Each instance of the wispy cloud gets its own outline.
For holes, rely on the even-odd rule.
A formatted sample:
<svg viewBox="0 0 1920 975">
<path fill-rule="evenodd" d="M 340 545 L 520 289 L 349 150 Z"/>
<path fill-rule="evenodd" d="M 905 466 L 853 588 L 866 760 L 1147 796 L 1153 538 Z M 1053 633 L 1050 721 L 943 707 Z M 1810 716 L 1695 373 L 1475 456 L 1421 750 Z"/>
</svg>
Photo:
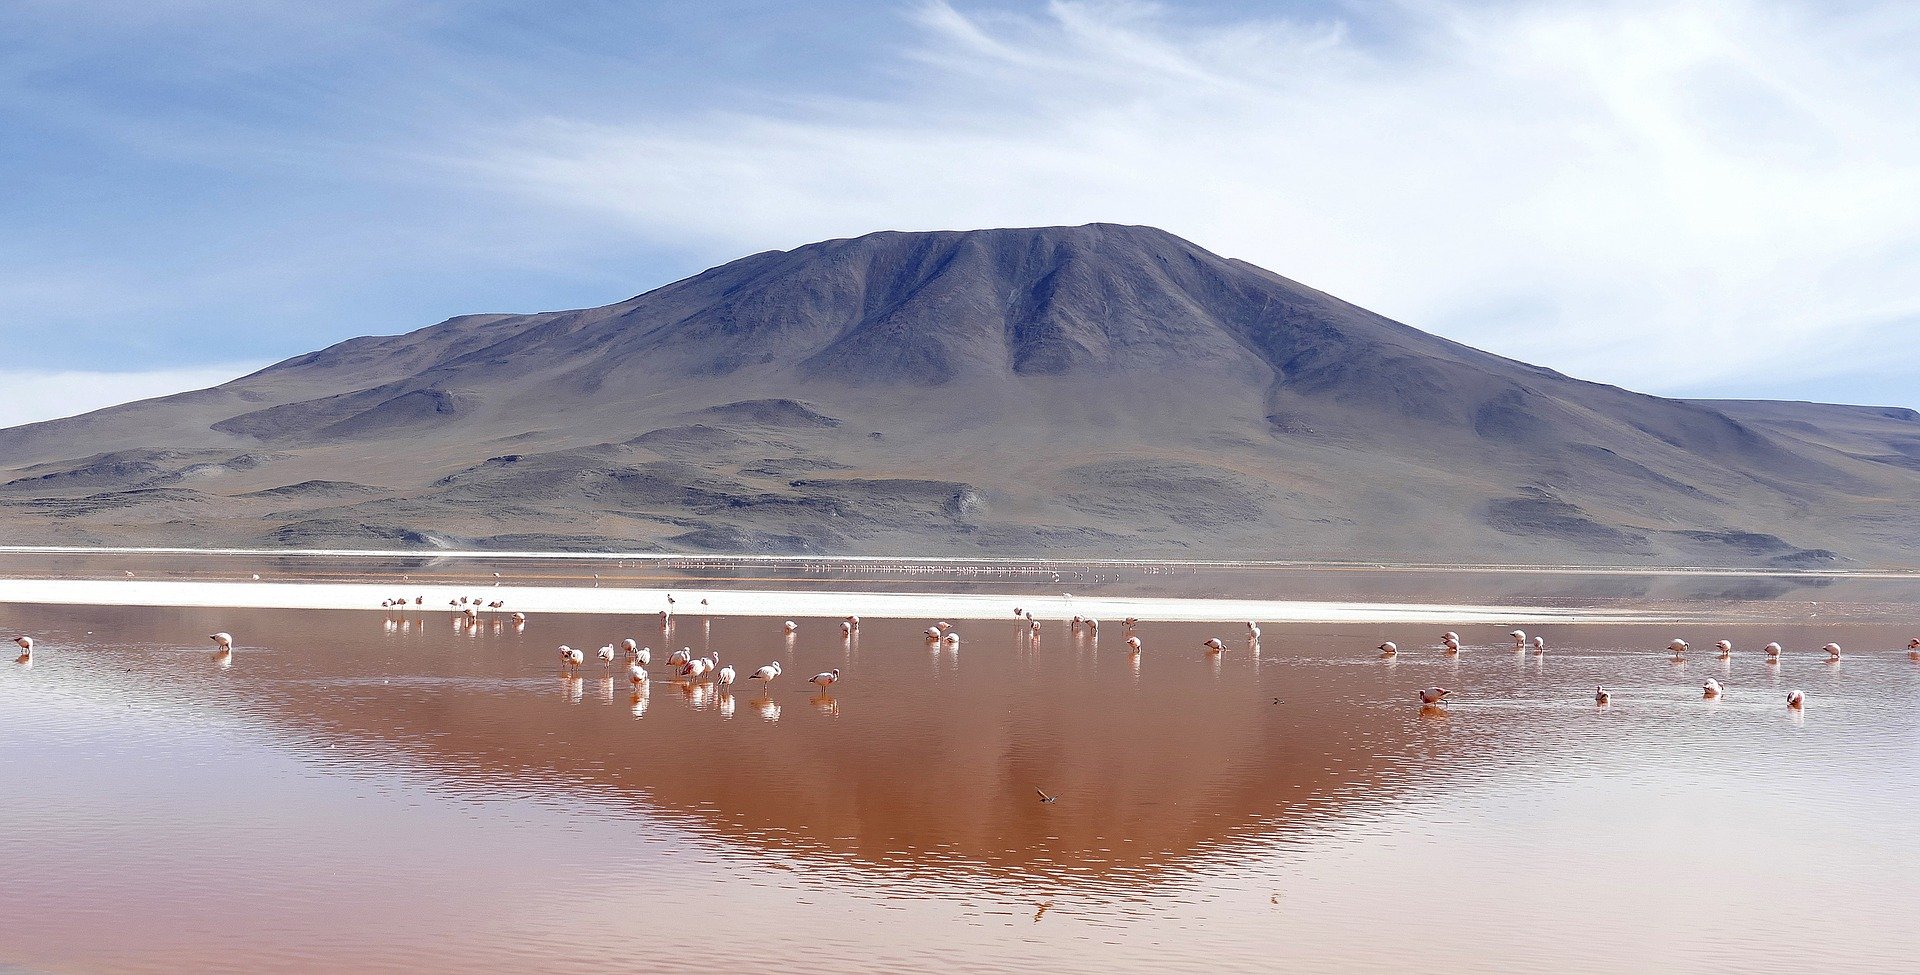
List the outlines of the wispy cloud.
<svg viewBox="0 0 1920 975">
<path fill-rule="evenodd" d="M 1757 391 L 1829 377 L 1872 374 L 1920 333 L 1920 127 L 1911 122 L 1920 97 L 1920 8 L 1890 3 L 1831 8 L 1733 0 L 1606 4 L 1405 2 L 1304 19 L 1220 20 L 1153 4 L 1058 1 L 1029 16 L 938 3 L 916 8 L 917 42 L 897 53 L 897 81 L 864 97 L 793 101 L 759 112 L 650 113 L 626 123 L 550 116 L 490 131 L 474 165 L 493 188 L 568 206 L 643 234 L 748 250 L 874 230 L 1118 221 L 1154 224 L 1443 334 L 1582 375 L 1666 392 Z"/>
<path fill-rule="evenodd" d="M 266 363 L 230 363 L 201 368 L 122 372 L 17 370 L 0 369 L 0 428 L 76 415 L 112 405 L 214 386 L 263 368 Z"/>
</svg>

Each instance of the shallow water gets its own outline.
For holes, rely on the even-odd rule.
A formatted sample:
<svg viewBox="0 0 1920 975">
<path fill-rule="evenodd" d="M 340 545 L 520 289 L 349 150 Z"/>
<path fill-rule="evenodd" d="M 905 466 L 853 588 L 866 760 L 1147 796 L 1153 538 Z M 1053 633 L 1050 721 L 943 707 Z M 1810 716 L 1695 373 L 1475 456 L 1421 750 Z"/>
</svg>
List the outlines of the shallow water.
<svg viewBox="0 0 1920 975">
<path fill-rule="evenodd" d="M 1920 940 L 1920 665 L 1905 652 L 1906 628 L 1863 622 L 1671 627 L 1555 626 L 1545 658 L 1513 654 L 1498 627 L 1466 632 L 1467 652 L 1442 657 L 1433 633 L 1401 626 L 1267 626 L 1257 657 L 1236 625 L 1142 625 L 1143 654 L 1129 655 L 1113 623 L 1094 641 L 1051 623 L 1034 645 L 1011 623 L 968 623 L 959 650 L 929 649 L 918 622 L 869 621 L 847 642 L 831 621 L 805 620 L 791 641 L 770 620 L 681 618 L 669 635 L 654 620 L 584 616 L 458 628 L 447 615 L 3 606 L 0 627 L 39 638 L 33 666 L 0 670 L 0 869 L 7 901 L 0 969 L 58 972 L 1138 971 L 1549 972 L 1912 971 Z M 715 649 L 743 671 L 777 658 L 788 672 L 775 686 L 721 693 L 664 679 L 667 648 Z M 626 635 L 655 649 L 654 679 L 641 696 L 593 660 L 593 649 Z M 1450 708 L 1421 710 L 1413 691 L 1436 683 L 1459 690 Z M 588 652 L 578 679 L 563 678 L 552 648 L 563 642 Z M 223 668 L 205 634 L 232 630 L 241 647 Z M 802 678 L 833 666 L 847 677 L 827 695 Z M 1697 648 L 1679 665 L 1659 649 L 1677 635 Z M 1771 639 L 1790 648 L 1777 668 L 1752 649 Z M 1850 648 L 1837 666 L 1810 649 L 1831 639 Z M 1724 635 L 1741 649 L 1723 664 L 1706 648 Z M 1806 689 L 1803 715 L 1783 706 L 1788 687 Z M 1727 685 L 1722 701 L 1700 699 L 1706 677 Z M 1231 650 L 1212 657 L 1197 644 L 1217 634 Z M 1404 648 L 1388 663 L 1372 648 L 1387 638 Z M 1596 681 L 1615 692 L 1611 707 L 1591 703 Z"/>
</svg>

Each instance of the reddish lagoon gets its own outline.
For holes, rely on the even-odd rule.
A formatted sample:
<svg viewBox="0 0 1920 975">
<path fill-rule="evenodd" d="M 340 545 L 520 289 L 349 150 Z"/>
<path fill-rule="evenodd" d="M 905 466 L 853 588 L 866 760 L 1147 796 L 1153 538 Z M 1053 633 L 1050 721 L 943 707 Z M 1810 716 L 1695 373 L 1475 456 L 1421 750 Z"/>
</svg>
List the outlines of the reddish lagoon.
<svg viewBox="0 0 1920 975">
<path fill-rule="evenodd" d="M 1567 625 L 1550 628 L 1545 657 L 1514 654 L 1501 627 L 1463 629 L 1467 651 L 1447 658 L 1430 626 L 1268 626 L 1256 656 L 1241 624 L 1143 624 L 1137 657 L 1111 621 L 1095 641 L 1048 622 L 1036 645 L 1010 620 L 963 623 L 959 649 L 928 647 L 920 621 L 867 621 L 849 642 L 830 620 L 804 620 L 792 640 L 771 620 L 681 616 L 669 635 L 655 619 L 571 616 L 457 627 L 447 613 L 43 607 L 0 606 L 0 630 L 36 636 L 34 662 L 0 671 L 0 870 L 6 896 L 0 970 L 31 972 L 1118 972 L 1591 972 L 1914 971 L 1920 933 L 1920 664 L 1904 650 L 1912 628 L 1857 618 L 1716 626 Z M 686 645 L 746 670 L 779 659 L 787 674 L 770 689 L 741 685 L 731 695 L 666 679 L 665 653 Z M 629 635 L 655 650 L 654 679 L 638 694 L 592 651 Z M 1458 689 L 1449 709 L 1422 711 L 1414 691 L 1433 684 Z M 563 676 L 553 648 L 565 642 L 588 653 L 578 678 Z M 205 636 L 231 630 L 240 648 L 224 666 Z M 846 680 L 821 694 L 803 678 L 836 666 Z M 1683 664 L 1662 651 L 1674 635 L 1695 645 Z M 1789 648 L 1775 668 L 1756 649 L 1771 639 Z M 1838 665 L 1812 649 L 1832 639 L 1848 648 Z M 1804 713 L 1784 707 L 1789 687 L 1807 691 Z M 1700 697 L 1709 676 L 1728 688 L 1718 702 Z M 1724 663 L 1709 648 L 1724 636 L 1738 648 Z M 1614 692 L 1610 707 L 1593 704 L 1596 681 Z M 1374 648 L 1390 638 L 1403 650 L 1385 662 Z M 1215 635 L 1230 648 L 1216 657 L 1198 645 Z"/>
</svg>

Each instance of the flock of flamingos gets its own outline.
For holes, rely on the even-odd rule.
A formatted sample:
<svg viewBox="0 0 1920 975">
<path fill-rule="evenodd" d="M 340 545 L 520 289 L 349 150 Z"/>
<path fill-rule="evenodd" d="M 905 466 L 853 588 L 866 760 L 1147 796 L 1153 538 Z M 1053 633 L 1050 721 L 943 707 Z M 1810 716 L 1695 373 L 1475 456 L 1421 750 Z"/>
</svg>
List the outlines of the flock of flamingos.
<svg viewBox="0 0 1920 975">
<path fill-rule="evenodd" d="M 683 681 L 710 681 L 723 691 L 735 684 L 739 674 L 733 666 L 720 664 L 717 650 L 696 658 L 689 647 L 669 655 L 664 665 Z M 630 684 L 638 687 L 648 682 L 653 650 L 628 637 L 617 648 L 611 643 L 598 648 L 597 659 L 610 668 L 617 659 L 624 662 Z M 482 611 L 500 612 L 506 601 L 463 597 L 449 602 L 458 621 L 477 622 Z M 930 626 L 923 632 L 928 644 L 958 648 L 961 634 L 945 621 Z M 1546 639 L 1516 629 L 1509 633 L 1516 653 L 1546 654 Z M 1418 690 L 1417 699 L 1423 708 L 1440 708 L 1455 691 L 1436 685 Z M 782 665 L 776 659 L 746 675 L 768 687 L 783 674 Z M 1136 632 L 1140 620 L 1130 617 L 1122 622 L 1129 654 L 1140 654 L 1145 646 Z M 562 644 L 557 650 L 562 667 L 572 673 L 586 660 L 582 651 Z M 227 631 L 210 634 L 218 658 L 231 659 L 235 640 Z M 808 682 L 824 690 L 841 681 L 843 672 L 837 668 L 809 676 Z M 13 641 L 22 650 L 15 663 L 30 666 L 36 641 L 22 634 Z M 1098 634 L 1099 620 L 1075 615 L 1069 622 L 1072 632 Z M 1031 612 L 1015 607 L 1014 618 L 1024 623 L 1029 635 L 1037 637 L 1042 625 Z M 1458 632 L 1444 632 L 1440 647 L 1447 656 L 1457 656 L 1462 648 Z M 851 638 L 860 626 L 860 617 L 851 614 L 838 624 L 843 638 Z M 1675 638 L 1666 647 L 1675 661 L 1683 660 L 1690 647 L 1687 641 Z M 1247 621 L 1246 645 L 1257 654 L 1261 632 L 1256 622 Z M 1783 650 L 1778 642 L 1763 646 L 1767 665 L 1779 666 Z M 1795 688 L 1786 693 L 1786 706 L 1797 711 L 1805 706 L 1805 692 Z M 1199 644 L 1209 655 L 1226 653 L 1228 645 L 1216 636 Z M 1720 698 L 1724 688 L 1711 677 L 1702 684 L 1703 698 Z M 1828 663 L 1836 663 L 1842 658 L 1842 647 L 1830 642 L 1820 649 Z M 1721 640 L 1714 644 L 1718 660 L 1730 659 L 1734 651 L 1731 641 Z M 1593 693 L 1596 704 L 1609 705 L 1613 693 L 1599 685 Z M 1377 645 L 1383 659 L 1398 655 L 1398 645 L 1390 641 Z M 671 624 L 675 597 L 667 595 L 669 608 L 658 613 L 664 626 Z M 410 606 L 405 597 L 382 600 L 383 610 Z M 1908 655 L 1920 661 L 1920 637 L 1907 644 Z M 525 627 L 527 615 L 516 611 L 510 615 L 515 627 Z M 782 624 L 784 632 L 791 637 L 800 627 L 789 619 Z M 411 606 L 424 607 L 424 596 L 413 598 Z"/>
</svg>

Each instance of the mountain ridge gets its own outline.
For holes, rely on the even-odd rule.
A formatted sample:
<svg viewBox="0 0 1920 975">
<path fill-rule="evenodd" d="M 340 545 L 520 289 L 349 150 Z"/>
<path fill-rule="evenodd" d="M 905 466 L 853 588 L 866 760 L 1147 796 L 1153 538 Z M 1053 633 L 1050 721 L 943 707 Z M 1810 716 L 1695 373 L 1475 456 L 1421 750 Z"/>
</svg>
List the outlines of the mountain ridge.
<svg viewBox="0 0 1920 975">
<path fill-rule="evenodd" d="M 534 313 L 464 315 L 400 335 L 353 337 L 212 388 L 0 432 L 0 525 L 25 538 L 268 541 L 416 538 L 477 547 L 546 536 L 582 546 L 848 553 L 1399 557 L 1448 550 L 1475 558 L 1555 562 L 1642 559 L 1731 564 L 1910 563 L 1919 532 L 1920 415 L 1894 408 L 1668 399 L 1578 379 L 1437 337 L 1152 227 L 1089 226 L 872 234 L 753 254 L 603 307 Z M 349 482 L 381 493 L 306 490 L 265 494 L 307 482 Z"/>
</svg>

